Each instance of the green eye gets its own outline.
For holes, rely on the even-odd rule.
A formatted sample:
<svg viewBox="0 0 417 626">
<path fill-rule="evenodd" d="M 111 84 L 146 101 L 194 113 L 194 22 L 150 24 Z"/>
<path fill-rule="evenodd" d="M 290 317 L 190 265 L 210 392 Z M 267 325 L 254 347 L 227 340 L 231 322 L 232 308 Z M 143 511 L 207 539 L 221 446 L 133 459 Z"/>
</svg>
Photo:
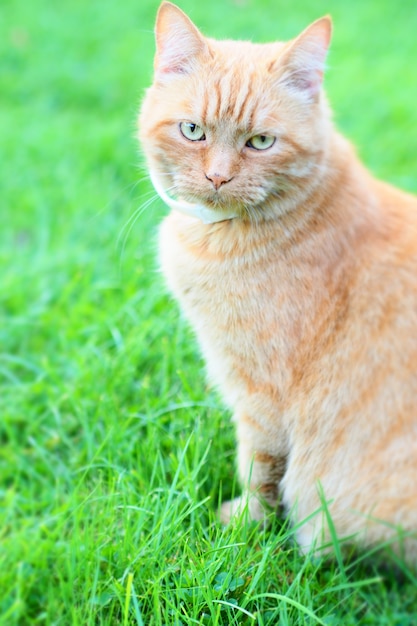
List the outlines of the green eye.
<svg viewBox="0 0 417 626">
<path fill-rule="evenodd" d="M 201 141 L 206 139 L 204 131 L 201 127 L 196 124 L 187 122 L 180 122 L 180 130 L 183 136 L 189 140 L 194 141 Z"/>
<path fill-rule="evenodd" d="M 254 149 L 259 150 L 265 150 L 271 147 L 275 142 L 275 137 L 267 135 L 256 135 L 247 141 L 246 145 Z"/>
</svg>

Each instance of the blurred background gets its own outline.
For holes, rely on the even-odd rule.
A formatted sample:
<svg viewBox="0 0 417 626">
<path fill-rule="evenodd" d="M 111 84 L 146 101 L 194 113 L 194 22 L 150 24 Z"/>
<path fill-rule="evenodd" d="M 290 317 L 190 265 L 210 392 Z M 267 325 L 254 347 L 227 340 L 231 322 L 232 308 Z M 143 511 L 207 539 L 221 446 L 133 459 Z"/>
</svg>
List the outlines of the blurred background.
<svg viewBox="0 0 417 626">
<path fill-rule="evenodd" d="M 151 190 L 135 138 L 136 115 L 143 92 L 152 79 L 153 27 L 158 4 L 157 0 L 1 0 L 0 13 L 0 542 L 0 614 L 5 624 L 54 623 L 51 614 L 62 615 L 62 624 L 89 624 L 92 602 L 103 607 L 117 591 L 95 592 L 116 548 L 107 537 L 118 536 L 119 522 L 113 507 L 102 505 L 116 495 L 133 504 L 150 491 L 150 484 L 169 485 L 191 423 L 199 433 L 196 441 L 214 441 L 207 467 L 213 485 L 224 483 L 224 494 L 232 490 L 234 437 L 217 397 L 206 389 L 202 364 L 191 334 L 166 294 L 157 267 L 155 247 L 157 227 L 166 211 Z M 293 38 L 313 20 L 329 12 L 334 19 L 334 32 L 325 84 L 337 124 L 352 140 L 372 172 L 406 189 L 417 192 L 417 3 L 413 0 L 213 0 L 209 3 L 182 0 L 180 5 L 205 34 L 219 38 L 237 38 L 264 41 Z M 118 566 L 122 575 L 131 552 L 118 544 Z M 83 598 L 90 611 L 74 617 L 74 602 Z M 206 493 L 215 494 L 215 487 L 207 486 Z"/>
</svg>

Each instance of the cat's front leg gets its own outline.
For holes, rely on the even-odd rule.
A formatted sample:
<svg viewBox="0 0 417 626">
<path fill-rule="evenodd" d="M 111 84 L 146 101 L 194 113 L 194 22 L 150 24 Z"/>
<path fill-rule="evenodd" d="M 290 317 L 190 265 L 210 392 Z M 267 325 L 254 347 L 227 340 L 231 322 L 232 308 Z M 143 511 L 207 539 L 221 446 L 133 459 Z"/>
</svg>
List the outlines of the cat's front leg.
<svg viewBox="0 0 417 626">
<path fill-rule="evenodd" d="M 264 520 L 269 508 L 276 508 L 279 494 L 279 484 L 285 469 L 285 457 L 280 449 L 271 444 L 271 437 L 265 429 L 255 420 L 245 415 L 237 418 L 238 460 L 238 469 L 239 477 L 242 487 L 242 496 L 226 502 L 221 506 L 220 515 L 221 521 L 226 524 L 246 510 L 250 520 Z"/>
</svg>

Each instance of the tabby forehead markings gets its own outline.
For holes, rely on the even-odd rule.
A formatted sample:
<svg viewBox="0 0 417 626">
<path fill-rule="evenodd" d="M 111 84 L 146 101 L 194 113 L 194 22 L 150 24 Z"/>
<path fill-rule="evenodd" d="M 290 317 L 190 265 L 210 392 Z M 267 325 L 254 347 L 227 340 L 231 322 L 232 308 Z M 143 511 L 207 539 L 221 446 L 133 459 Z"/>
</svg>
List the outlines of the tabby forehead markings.
<svg viewBox="0 0 417 626">
<path fill-rule="evenodd" d="M 228 123 L 246 130 L 252 128 L 256 107 L 256 103 L 253 99 L 252 84 L 253 77 L 249 75 L 244 78 L 237 76 L 236 72 L 230 71 L 219 79 L 210 84 L 204 89 L 204 93 L 202 107 L 202 120 L 209 124 Z"/>
<path fill-rule="evenodd" d="M 244 125 L 248 129 L 252 128 L 255 112 L 256 103 L 253 99 L 252 82 L 252 77 L 248 77 L 248 79 L 245 90 L 242 89 L 240 93 L 240 98 L 236 99 L 235 119 L 237 124 Z"/>
</svg>

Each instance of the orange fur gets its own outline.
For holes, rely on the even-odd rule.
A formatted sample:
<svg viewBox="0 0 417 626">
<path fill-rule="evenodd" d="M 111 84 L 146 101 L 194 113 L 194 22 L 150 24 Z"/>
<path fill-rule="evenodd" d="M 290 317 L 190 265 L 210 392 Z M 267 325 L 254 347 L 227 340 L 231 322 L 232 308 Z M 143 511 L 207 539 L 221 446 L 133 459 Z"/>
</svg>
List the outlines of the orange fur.
<svg viewBox="0 0 417 626">
<path fill-rule="evenodd" d="M 312 516 L 298 531 L 298 541 L 304 550 L 330 537 L 324 515 L 311 516 L 320 507 L 319 482 L 339 536 L 354 536 L 358 544 L 373 544 L 391 537 L 397 524 L 412 535 L 404 539 L 408 559 L 417 559 L 417 199 L 374 179 L 360 163 L 348 142 L 334 130 L 320 84 L 330 33 L 330 18 L 319 19 L 291 43 L 261 44 L 207 40 L 178 8 L 165 1 L 158 14 L 155 80 L 144 100 L 140 116 L 141 140 L 151 171 L 163 174 L 176 197 L 208 206 L 214 211 L 231 207 L 239 216 L 209 225 L 175 210 L 164 220 L 160 233 L 161 264 L 170 288 L 179 301 L 195 331 L 205 357 L 210 378 L 217 384 L 234 414 L 238 440 L 238 470 L 245 492 L 241 499 L 224 505 L 222 515 L 228 521 L 245 499 L 254 518 L 262 518 L 262 498 L 275 505 L 279 496 L 296 523 Z M 192 142 L 179 132 L 180 122 L 196 124 L 205 131 L 204 139 Z M 264 150 L 253 149 L 252 136 L 275 137 L 274 145 Z"/>
</svg>

